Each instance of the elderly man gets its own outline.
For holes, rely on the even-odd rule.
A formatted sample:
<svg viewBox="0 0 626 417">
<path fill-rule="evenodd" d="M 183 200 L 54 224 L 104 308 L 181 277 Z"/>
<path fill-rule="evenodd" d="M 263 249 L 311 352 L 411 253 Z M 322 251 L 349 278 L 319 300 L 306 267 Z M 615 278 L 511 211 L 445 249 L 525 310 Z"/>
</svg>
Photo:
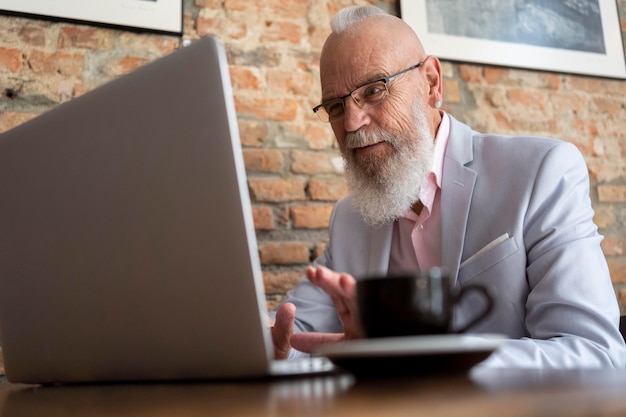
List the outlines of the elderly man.
<svg viewBox="0 0 626 417">
<path fill-rule="evenodd" d="M 331 218 L 330 239 L 325 251 L 276 312 L 272 334 L 277 358 L 294 357 L 313 350 L 321 343 L 362 337 L 356 315 L 355 280 L 372 275 L 390 275 L 442 266 L 449 270 L 458 287 L 477 282 L 489 288 L 496 300 L 492 315 L 469 330 L 473 333 L 500 333 L 510 338 L 482 364 L 497 367 L 625 367 L 626 349 L 618 328 L 618 308 L 590 204 L 588 175 L 584 159 L 572 144 L 553 139 L 479 134 L 440 109 L 443 98 L 441 67 L 438 58 L 427 55 L 418 37 L 405 22 L 374 7 L 353 7 L 340 11 L 332 21 L 332 31 L 323 48 L 320 61 L 322 102 L 314 110 L 322 120 L 331 124 L 345 163 L 350 196 L 337 203 Z M 455 324 L 462 324 L 483 307 L 463 302 L 455 312 Z"/>
</svg>

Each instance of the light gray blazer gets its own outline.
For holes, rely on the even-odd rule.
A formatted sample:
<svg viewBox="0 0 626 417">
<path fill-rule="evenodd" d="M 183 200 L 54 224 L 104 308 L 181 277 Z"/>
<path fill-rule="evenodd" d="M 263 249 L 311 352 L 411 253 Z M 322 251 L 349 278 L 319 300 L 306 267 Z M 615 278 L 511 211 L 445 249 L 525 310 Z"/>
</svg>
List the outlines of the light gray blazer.
<svg viewBox="0 0 626 417">
<path fill-rule="evenodd" d="M 600 246 L 601 238 L 593 221 L 588 173 L 584 159 L 573 144 L 553 139 L 480 134 L 451 117 L 450 137 L 444 160 L 441 196 L 442 265 L 449 270 L 459 286 L 479 282 L 488 287 L 496 299 L 494 312 L 469 331 L 505 334 L 511 338 L 482 364 L 489 366 L 510 367 L 625 367 L 626 348 L 618 329 L 619 312 L 606 261 Z M 323 255 L 315 261 L 336 271 L 350 273 L 356 278 L 387 273 L 393 225 L 370 229 L 364 224 L 347 197 L 336 204 L 331 218 L 329 242 Z M 342 327 L 331 301 L 327 295 L 303 279 L 287 297 L 297 308 L 296 328 L 300 331 L 342 332 Z M 481 301 L 468 298 L 455 311 L 455 324 L 459 325 L 474 315 Z"/>
</svg>

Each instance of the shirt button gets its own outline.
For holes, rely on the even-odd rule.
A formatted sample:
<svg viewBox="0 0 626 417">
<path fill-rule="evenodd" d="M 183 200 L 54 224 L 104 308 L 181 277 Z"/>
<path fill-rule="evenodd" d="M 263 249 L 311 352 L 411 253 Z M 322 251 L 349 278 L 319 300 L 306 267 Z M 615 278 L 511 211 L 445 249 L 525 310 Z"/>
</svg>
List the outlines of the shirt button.
<svg viewBox="0 0 626 417">
<path fill-rule="evenodd" d="M 419 232 L 422 232 L 424 228 L 424 227 L 421 223 L 417 228 Z"/>
</svg>

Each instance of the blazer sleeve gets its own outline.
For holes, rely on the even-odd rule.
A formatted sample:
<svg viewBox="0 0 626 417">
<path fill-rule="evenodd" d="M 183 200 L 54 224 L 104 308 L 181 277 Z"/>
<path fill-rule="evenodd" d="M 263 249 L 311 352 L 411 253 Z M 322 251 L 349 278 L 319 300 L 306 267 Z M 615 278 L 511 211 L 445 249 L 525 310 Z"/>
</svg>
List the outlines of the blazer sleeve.
<svg viewBox="0 0 626 417">
<path fill-rule="evenodd" d="M 525 307 L 525 326 L 530 336 L 508 341 L 481 365 L 492 367 L 572 368 L 589 367 L 624 367 L 626 362 L 626 348 L 622 337 L 618 330 L 619 311 L 608 268 L 600 243 L 602 239 L 593 220 L 594 215 L 589 196 L 589 178 L 585 162 L 578 150 L 571 144 L 561 143 L 546 154 L 537 173 L 523 224 L 524 243 L 527 259 L 526 273 L 529 291 Z"/>
</svg>

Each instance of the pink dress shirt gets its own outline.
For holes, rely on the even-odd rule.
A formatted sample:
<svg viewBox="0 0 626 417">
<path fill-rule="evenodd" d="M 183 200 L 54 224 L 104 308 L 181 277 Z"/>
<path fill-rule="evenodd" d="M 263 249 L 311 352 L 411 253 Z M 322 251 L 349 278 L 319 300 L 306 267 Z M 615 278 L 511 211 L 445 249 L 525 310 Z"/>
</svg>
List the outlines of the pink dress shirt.
<svg viewBox="0 0 626 417">
<path fill-rule="evenodd" d="M 421 270 L 425 271 L 435 266 L 441 266 L 441 221 L 440 192 L 444 157 L 450 130 L 450 122 L 448 114 L 444 113 L 436 136 L 433 163 L 432 169 L 422 185 L 420 195 L 420 200 L 424 206 L 419 216 L 412 210 L 407 211 L 402 217 L 395 222 L 394 226 L 388 273 L 390 275 L 397 275 L 405 273 L 413 273 Z"/>
</svg>

